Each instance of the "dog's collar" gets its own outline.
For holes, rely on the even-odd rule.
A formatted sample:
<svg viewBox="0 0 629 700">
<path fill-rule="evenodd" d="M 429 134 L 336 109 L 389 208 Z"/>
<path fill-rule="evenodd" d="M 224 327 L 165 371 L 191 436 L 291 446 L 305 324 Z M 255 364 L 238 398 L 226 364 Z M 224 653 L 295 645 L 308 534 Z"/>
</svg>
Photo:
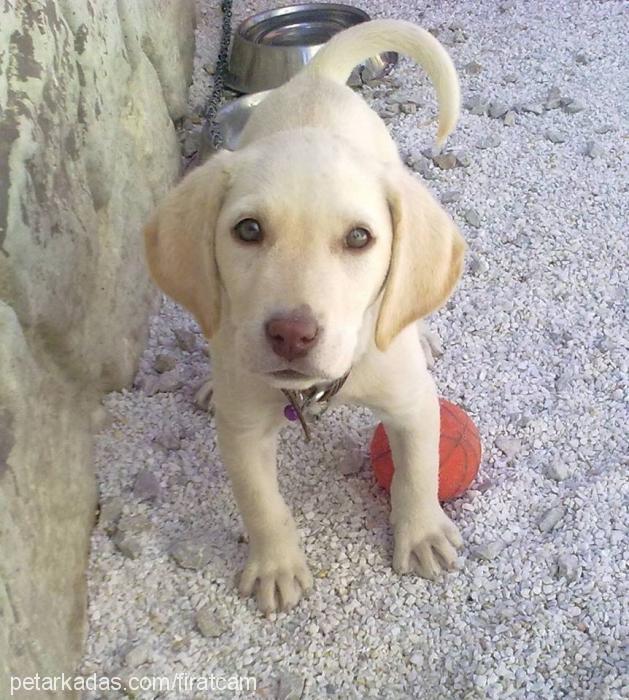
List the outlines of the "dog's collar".
<svg viewBox="0 0 629 700">
<path fill-rule="evenodd" d="M 297 391 L 282 389 L 289 402 L 284 408 L 284 416 L 290 421 L 299 421 L 303 429 L 306 441 L 310 440 L 311 435 L 307 421 L 308 418 L 317 418 L 323 414 L 329 406 L 329 402 L 339 391 L 345 383 L 351 370 L 340 378 L 330 383 L 323 385 L 316 385 L 304 391 Z"/>
</svg>

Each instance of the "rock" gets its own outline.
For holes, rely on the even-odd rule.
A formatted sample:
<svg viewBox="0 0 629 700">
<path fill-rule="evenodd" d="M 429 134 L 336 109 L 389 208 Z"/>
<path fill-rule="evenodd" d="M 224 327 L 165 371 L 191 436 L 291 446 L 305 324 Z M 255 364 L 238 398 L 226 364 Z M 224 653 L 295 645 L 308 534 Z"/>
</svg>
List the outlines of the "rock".
<svg viewBox="0 0 629 700">
<path fill-rule="evenodd" d="M 115 530 L 118 521 L 122 514 L 123 506 L 123 500 L 119 497 L 115 497 L 105 501 L 100 505 L 100 509 L 98 522 L 98 526 L 106 532 L 110 534 Z"/>
<path fill-rule="evenodd" d="M 447 28 L 440 30 L 438 30 L 437 35 L 440 43 L 447 47 L 452 47 L 456 42 L 457 44 L 455 33 L 451 30 Z"/>
<path fill-rule="evenodd" d="M 489 134 L 477 142 L 476 147 L 480 149 L 485 149 L 494 148 L 500 145 L 501 141 L 500 137 L 496 134 Z"/>
<path fill-rule="evenodd" d="M 411 166 L 413 170 L 422 176 L 423 179 L 432 180 L 436 178 L 436 174 L 434 170 L 424 158 L 420 158 L 412 162 Z"/>
<path fill-rule="evenodd" d="M 136 668 L 144 664 L 149 663 L 152 659 L 152 649 L 146 644 L 141 644 L 134 646 L 126 653 L 125 658 L 126 665 L 132 668 Z"/>
<path fill-rule="evenodd" d="M 547 95 L 545 101 L 544 106 L 546 110 L 550 110 L 559 108 L 561 104 L 561 95 L 560 91 L 558 87 L 554 86 L 550 90 Z"/>
<path fill-rule="evenodd" d="M 411 103 L 404 103 L 400 105 L 400 111 L 405 114 L 415 114 L 417 111 L 417 107 L 415 104 Z"/>
<path fill-rule="evenodd" d="M 488 114 L 489 108 L 489 102 L 481 96 L 475 96 L 466 103 L 466 107 L 471 114 L 479 116 L 484 116 Z"/>
<path fill-rule="evenodd" d="M 135 536 L 121 532 L 117 532 L 113 535 L 112 539 L 118 550 L 127 558 L 136 559 L 141 555 L 142 547 L 139 541 Z"/>
<path fill-rule="evenodd" d="M 501 603 L 496 606 L 495 611 L 496 615 L 502 620 L 509 620 L 513 618 L 517 615 L 517 609 L 515 606 L 504 603 Z"/>
<path fill-rule="evenodd" d="M 469 167 L 472 161 L 470 157 L 467 153 L 461 152 L 456 153 L 456 161 L 458 166 L 463 167 Z"/>
<path fill-rule="evenodd" d="M 495 446 L 507 457 L 507 461 L 511 461 L 521 450 L 521 441 L 517 438 L 504 435 L 496 437 Z"/>
<path fill-rule="evenodd" d="M 413 104 L 418 107 L 424 105 L 425 101 L 421 95 L 421 94 L 410 92 L 395 93 L 394 99 L 400 104 Z"/>
<path fill-rule="evenodd" d="M 161 353 L 157 355 L 153 366 L 156 372 L 160 373 L 164 373 L 174 369 L 176 365 L 176 358 L 172 355 L 165 353 Z"/>
<path fill-rule="evenodd" d="M 512 84 L 517 82 L 518 80 L 517 75 L 513 73 L 508 73 L 503 76 L 503 81 L 506 83 Z"/>
<path fill-rule="evenodd" d="M 500 11 L 502 12 L 506 12 L 511 10 L 517 7 L 517 3 L 516 0 L 504 0 L 500 5 Z"/>
<path fill-rule="evenodd" d="M 404 105 L 411 105 L 416 108 L 424 105 L 426 103 L 421 96 L 416 94 L 410 93 L 398 93 L 395 98 L 400 105 L 401 110 Z"/>
<path fill-rule="evenodd" d="M 159 499 L 161 495 L 161 488 L 158 480 L 154 473 L 146 469 L 139 472 L 134 484 L 134 496 L 140 500 L 144 500 L 151 501 Z"/>
<path fill-rule="evenodd" d="M 361 70 L 354 69 L 350 75 L 349 79 L 347 81 L 347 85 L 352 88 L 359 88 L 363 86 L 363 82 L 361 72 Z"/>
<path fill-rule="evenodd" d="M 601 135 L 609 133 L 616 131 L 616 127 L 612 124 L 603 124 L 594 128 L 594 132 Z"/>
<path fill-rule="evenodd" d="M 143 382 L 143 387 L 145 392 L 148 396 L 152 396 L 157 393 L 169 393 L 177 390 L 183 386 L 183 379 L 178 370 L 175 369 L 157 376 L 147 376 Z"/>
<path fill-rule="evenodd" d="M 575 54 L 575 62 L 579 65 L 587 65 L 591 60 L 587 53 L 584 51 L 580 51 Z"/>
<path fill-rule="evenodd" d="M 182 637 L 175 636 L 170 647 L 173 652 L 178 653 L 188 649 L 190 645 L 190 637 L 186 635 Z"/>
<path fill-rule="evenodd" d="M 502 552 L 506 545 L 505 541 L 499 540 L 483 544 L 476 547 L 472 550 L 471 556 L 475 559 L 479 560 L 490 561 L 494 559 Z"/>
<path fill-rule="evenodd" d="M 458 161 L 456 155 L 452 152 L 444 154 L 438 155 L 432 158 L 434 164 L 438 167 L 443 170 L 448 170 L 454 168 L 458 165 Z"/>
<path fill-rule="evenodd" d="M 557 457 L 550 463 L 547 469 L 547 473 L 548 477 L 556 481 L 562 481 L 569 477 L 569 471 L 563 459 Z"/>
<path fill-rule="evenodd" d="M 591 140 L 586 143 L 586 145 L 584 153 L 592 159 L 600 157 L 604 155 L 604 150 L 596 141 Z"/>
<path fill-rule="evenodd" d="M 565 142 L 567 138 L 565 134 L 554 128 L 549 128 L 545 133 L 546 138 L 550 141 L 555 144 L 560 144 Z"/>
<path fill-rule="evenodd" d="M 390 119 L 396 116 L 397 112 L 387 109 L 383 109 L 379 111 L 379 116 L 383 119 Z"/>
<path fill-rule="evenodd" d="M 571 369 L 567 369 L 555 379 L 555 387 L 558 392 L 562 392 L 570 388 L 574 380 L 574 373 Z"/>
<path fill-rule="evenodd" d="M 583 103 L 576 99 L 572 99 L 567 102 L 563 105 L 563 111 L 569 114 L 575 114 L 584 110 L 585 106 Z"/>
<path fill-rule="evenodd" d="M 184 328 L 177 328 L 173 330 L 178 346 L 183 350 L 190 352 L 196 350 L 197 338 L 196 334 Z"/>
<path fill-rule="evenodd" d="M 181 439 L 179 431 L 173 426 L 165 426 L 154 439 L 154 440 L 158 445 L 167 450 L 179 450 L 181 447 Z"/>
<path fill-rule="evenodd" d="M 433 147 L 423 149 L 421 153 L 427 159 L 432 160 L 438 156 L 443 154 L 442 148 L 436 145 L 431 146 Z"/>
<path fill-rule="evenodd" d="M 474 489 L 480 493 L 484 493 L 490 489 L 494 484 L 490 479 L 486 478 L 474 485 Z"/>
<path fill-rule="evenodd" d="M 339 467 L 340 473 L 346 476 L 358 474 L 361 471 L 366 461 L 366 457 L 360 447 L 355 445 L 345 449 L 341 458 Z"/>
<path fill-rule="evenodd" d="M 481 73 L 483 69 L 482 65 L 476 61 L 471 61 L 464 66 L 463 69 L 467 74 L 472 75 L 477 75 Z"/>
<path fill-rule="evenodd" d="M 304 692 L 305 682 L 305 678 L 297 673 L 285 672 L 281 674 L 278 683 L 278 688 L 276 696 L 276 700 L 301 700 Z"/>
<path fill-rule="evenodd" d="M 445 204 L 454 203 L 460 200 L 462 193 L 457 190 L 447 190 L 441 194 L 441 202 Z"/>
<path fill-rule="evenodd" d="M 212 544 L 208 539 L 201 537 L 184 539 L 176 542 L 171 546 L 170 553 L 180 567 L 188 569 L 197 570 L 201 569 L 207 565 L 214 553 L 214 548 Z"/>
<path fill-rule="evenodd" d="M 497 119 L 502 117 L 509 111 L 509 107 L 506 103 L 499 101 L 492 101 L 489 105 L 488 115 L 492 118 Z"/>
<path fill-rule="evenodd" d="M 379 70 L 378 66 L 374 64 L 375 65 L 368 64 L 362 67 L 361 72 L 361 78 L 364 84 L 372 84 L 374 83 L 379 86 L 383 79 L 378 75 Z"/>
<path fill-rule="evenodd" d="M 471 274 L 482 274 L 486 273 L 489 269 L 489 265 L 484 259 L 477 256 L 476 254 L 472 254 L 470 257 L 469 269 Z"/>
<path fill-rule="evenodd" d="M 504 115 L 503 122 L 505 126 L 509 126 L 510 127 L 515 126 L 516 122 L 516 116 L 515 111 L 511 110 Z"/>
<path fill-rule="evenodd" d="M 216 611 L 212 609 L 209 605 L 205 605 L 196 612 L 195 617 L 195 623 L 196 627 L 203 637 L 210 638 L 217 638 L 229 630 L 229 625 L 222 616 L 217 615 Z"/>
<path fill-rule="evenodd" d="M 143 514 L 137 514 L 131 515 L 122 516 L 118 522 L 117 527 L 117 531 L 130 535 L 139 535 L 151 529 L 151 523 L 148 517 Z"/>
<path fill-rule="evenodd" d="M 541 103 L 535 102 L 525 104 L 520 107 L 521 111 L 525 113 L 532 113 L 538 115 L 544 114 L 544 108 Z"/>
<path fill-rule="evenodd" d="M 570 582 L 572 582 L 578 579 L 581 573 L 581 569 L 579 561 L 575 555 L 569 554 L 563 554 L 558 557 L 556 574 L 558 578 L 564 578 Z"/>
<path fill-rule="evenodd" d="M 544 533 L 551 532 L 565 515 L 564 507 L 558 506 L 550 509 L 545 512 L 540 519 L 538 524 L 540 530 Z"/>
<path fill-rule="evenodd" d="M 465 221 L 470 225 L 476 228 L 479 228 L 481 224 L 481 220 L 479 214 L 473 209 L 466 209 L 463 214 Z"/>
<path fill-rule="evenodd" d="M 107 5 L 91 2 L 0 2 L 0 426 L 0 598 L 0 694 L 4 695 L 6 670 L 18 677 L 32 677 L 36 669 L 74 670 L 80 661 L 86 625 L 85 574 L 97 497 L 93 466 L 91 414 L 102 395 L 129 385 L 146 342 L 148 317 L 157 295 L 148 276 L 140 232 L 156 200 L 163 197 L 179 174 L 180 152 L 173 121 L 185 115 L 194 51 L 195 4 L 190 0 L 179 2 L 121 0 Z"/>
</svg>

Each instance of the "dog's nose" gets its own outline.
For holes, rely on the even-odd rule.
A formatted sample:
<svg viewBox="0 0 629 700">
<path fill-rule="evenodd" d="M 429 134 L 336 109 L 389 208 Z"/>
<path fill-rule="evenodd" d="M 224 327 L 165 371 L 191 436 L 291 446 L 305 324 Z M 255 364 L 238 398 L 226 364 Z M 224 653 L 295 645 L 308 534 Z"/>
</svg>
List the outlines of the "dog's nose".
<svg viewBox="0 0 629 700">
<path fill-rule="evenodd" d="M 319 327 L 315 319 L 309 314 L 298 314 L 278 316 L 268 321 L 265 327 L 267 337 L 274 352 L 281 357 L 290 361 L 305 356 L 316 343 L 318 339 Z"/>
</svg>

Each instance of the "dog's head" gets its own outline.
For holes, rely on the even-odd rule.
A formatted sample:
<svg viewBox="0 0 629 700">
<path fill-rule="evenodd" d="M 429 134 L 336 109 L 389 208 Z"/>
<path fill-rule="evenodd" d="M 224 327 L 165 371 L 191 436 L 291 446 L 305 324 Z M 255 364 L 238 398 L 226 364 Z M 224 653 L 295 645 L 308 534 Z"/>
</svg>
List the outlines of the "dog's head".
<svg viewBox="0 0 629 700">
<path fill-rule="evenodd" d="M 383 164 L 324 132 L 305 130 L 298 141 L 279 134 L 234 153 L 222 152 L 184 178 L 159 207 L 145 230 L 147 256 L 152 275 L 163 290 L 195 315 L 208 339 L 218 332 L 229 334 L 234 353 L 245 368 L 266 378 L 274 386 L 302 388 L 343 375 L 370 341 L 383 351 L 404 327 L 439 307 L 448 298 L 460 275 L 465 245 L 455 225 L 429 193 L 399 162 Z"/>
</svg>

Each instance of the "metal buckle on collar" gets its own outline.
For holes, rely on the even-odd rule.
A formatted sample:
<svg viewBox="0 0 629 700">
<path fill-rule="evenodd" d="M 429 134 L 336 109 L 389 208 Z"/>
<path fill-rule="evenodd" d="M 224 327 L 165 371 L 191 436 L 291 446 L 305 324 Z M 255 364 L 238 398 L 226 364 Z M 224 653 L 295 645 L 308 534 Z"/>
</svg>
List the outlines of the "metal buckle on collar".
<svg viewBox="0 0 629 700">
<path fill-rule="evenodd" d="M 284 408 L 284 416 L 290 421 L 300 421 L 307 443 L 312 438 L 306 418 L 313 418 L 317 419 L 329 408 L 329 402 L 343 386 L 349 375 L 348 371 L 344 376 L 333 382 L 324 388 L 316 385 L 305 391 L 296 391 L 281 389 L 289 402 Z"/>
</svg>

